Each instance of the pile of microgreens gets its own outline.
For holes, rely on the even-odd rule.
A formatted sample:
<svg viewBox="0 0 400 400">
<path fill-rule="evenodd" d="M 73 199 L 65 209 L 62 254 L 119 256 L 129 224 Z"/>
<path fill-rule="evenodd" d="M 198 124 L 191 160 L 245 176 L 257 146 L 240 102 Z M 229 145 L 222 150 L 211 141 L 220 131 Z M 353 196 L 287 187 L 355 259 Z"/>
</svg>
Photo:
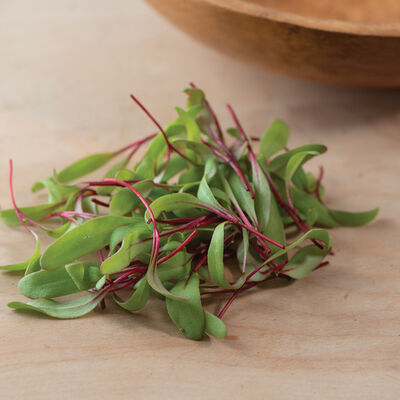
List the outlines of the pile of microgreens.
<svg viewBox="0 0 400 400">
<path fill-rule="evenodd" d="M 113 152 L 90 155 L 34 184 L 32 191 L 48 190 L 48 203 L 19 209 L 12 191 L 12 164 L 10 160 L 10 189 L 13 209 L 0 211 L 0 219 L 9 226 L 22 225 L 36 238 L 36 250 L 30 259 L 19 264 L 3 266 L 3 270 L 26 271 L 18 286 L 21 293 L 33 300 L 26 303 L 10 302 L 10 308 L 37 311 L 56 318 L 75 318 L 90 312 L 98 305 L 106 307 L 106 297 L 128 311 L 138 311 L 145 306 L 151 294 L 166 300 L 166 308 L 173 322 L 188 338 L 201 340 L 205 333 L 218 337 L 226 336 L 226 328 L 221 319 L 232 302 L 241 294 L 272 279 L 299 280 L 312 271 L 328 264 L 324 259 L 331 251 L 331 237 L 323 227 L 330 228 L 338 225 L 357 226 L 367 223 L 375 217 L 378 209 L 355 214 L 326 208 L 323 201 L 322 168 L 318 178 L 302 169 L 305 162 L 326 151 L 326 147 L 317 143 L 288 150 L 289 128 L 282 122 L 276 119 L 260 138 L 248 136 L 231 106 L 227 106 L 235 126 L 226 131 L 231 137 L 228 143 L 216 116 L 201 90 L 192 85 L 183 91 L 188 95 L 186 110 L 176 107 L 178 117 L 164 129 L 135 97 L 130 96 L 155 124 L 158 132 Z M 222 294 L 228 297 L 217 316 L 203 309 L 202 301 L 205 297 L 213 299 Z M 102 167 L 116 158 L 120 158 L 100 180 L 75 183 L 78 179 Z M 54 241 L 41 255 L 40 240 L 32 228 L 42 228 Z M 129 164 L 134 154 L 146 143 L 147 149 L 143 157 L 133 167 Z M 79 292 L 86 292 L 84 296 L 61 302 L 52 299 Z"/>
</svg>

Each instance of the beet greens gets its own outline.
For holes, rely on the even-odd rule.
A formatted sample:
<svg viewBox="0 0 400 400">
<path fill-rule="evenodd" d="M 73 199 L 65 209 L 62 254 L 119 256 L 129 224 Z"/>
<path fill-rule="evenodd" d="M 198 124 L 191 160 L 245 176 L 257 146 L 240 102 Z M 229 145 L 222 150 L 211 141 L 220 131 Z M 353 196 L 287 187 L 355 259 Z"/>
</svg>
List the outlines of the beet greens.
<svg viewBox="0 0 400 400">
<path fill-rule="evenodd" d="M 36 311 L 57 318 L 76 318 L 89 312 L 99 305 L 104 308 L 109 299 L 128 311 L 140 311 L 152 295 L 165 299 L 167 311 L 174 324 L 189 338 L 199 340 L 207 334 L 222 338 L 226 336 L 226 328 L 221 319 L 234 300 L 244 292 L 273 279 L 294 280 L 304 278 L 312 271 L 328 264 L 325 257 L 331 253 L 331 239 L 326 229 L 339 225 L 358 226 L 368 223 L 377 215 L 378 209 L 359 213 L 353 213 L 329 209 L 324 202 L 323 169 L 317 177 L 302 168 L 308 160 L 325 152 L 324 145 L 306 145 L 288 150 L 289 128 L 281 121 L 275 120 L 260 138 L 251 136 L 246 132 L 231 106 L 226 106 L 235 126 L 226 131 L 231 137 L 228 141 L 214 112 L 202 91 L 192 85 L 184 91 L 188 96 L 186 109 L 176 108 L 178 117 L 164 129 L 135 97 L 131 97 L 153 122 L 158 132 L 115 151 L 90 155 L 34 184 L 32 191 L 48 190 L 48 203 L 19 209 L 12 190 L 12 164 L 10 160 L 10 190 L 13 209 L 0 211 L 0 219 L 8 226 L 23 225 L 33 236 L 36 242 L 35 253 L 25 262 L 0 267 L 4 270 L 25 272 L 18 286 L 20 293 L 33 299 L 27 303 L 11 302 L 8 307 Z M 216 316 L 203 309 L 202 299 L 227 295 L 226 303 Z M 81 178 L 113 161 L 115 162 L 99 181 L 76 182 Z M 54 239 L 53 243 L 42 253 L 36 229 L 41 229 Z M 53 298 L 72 294 L 85 291 L 82 296 L 69 301 L 57 301 Z M 134 154 L 146 144 L 147 149 L 144 155 L 135 165 L 131 165 Z"/>
</svg>

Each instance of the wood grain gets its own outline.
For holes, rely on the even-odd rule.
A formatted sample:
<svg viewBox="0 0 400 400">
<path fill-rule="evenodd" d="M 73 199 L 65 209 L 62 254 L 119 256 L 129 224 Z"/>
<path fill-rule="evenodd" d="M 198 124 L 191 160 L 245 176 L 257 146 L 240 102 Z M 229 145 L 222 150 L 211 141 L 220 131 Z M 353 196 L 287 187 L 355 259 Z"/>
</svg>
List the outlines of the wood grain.
<svg viewBox="0 0 400 400">
<path fill-rule="evenodd" d="M 302 78 L 339 86 L 364 87 L 400 87 L 400 2 L 387 0 L 383 3 L 378 0 L 365 2 L 298 1 L 254 0 L 248 1 L 236 0 L 149 0 L 147 1 L 174 24 L 201 42 L 226 54 L 260 67 Z"/>
<path fill-rule="evenodd" d="M 396 0 L 337 0 L 333 2 L 330 0 L 304 0 L 300 1 L 294 0 L 250 0 L 248 2 L 290 13 L 322 20 L 330 20 L 343 21 L 353 23 L 379 25 L 395 25 L 400 23 L 400 3 Z"/>
<path fill-rule="evenodd" d="M 285 288 L 255 291 L 237 301 L 225 316 L 229 336 L 227 340 L 208 340 L 198 343 L 184 339 L 169 321 L 163 303 L 155 299 L 143 312 L 132 315 L 112 306 L 77 320 L 61 321 L 12 311 L 6 307 L 8 301 L 25 299 L 17 291 L 18 275 L 0 273 L 0 399 L 52 400 L 57 399 L 212 399 L 231 400 L 256 399 L 393 400 L 398 398 L 400 387 L 400 256 L 397 248 L 400 241 L 400 191 L 398 175 L 400 168 L 400 91 L 357 91 L 328 88 L 276 76 L 224 57 L 197 44 L 172 28 L 142 2 L 120 1 L 117 6 L 107 0 L 88 0 L 74 3 L 69 0 L 22 0 L 18 2 L 3 1 L 0 19 L 0 47 L 7 62 L 0 63 L 0 207 L 10 207 L 7 184 L 8 158 L 12 157 L 15 164 L 15 188 L 17 203 L 22 206 L 39 201 L 39 196 L 28 193 L 31 183 L 89 152 L 114 149 L 152 131 L 152 125 L 132 103 L 128 96 L 132 90 L 164 125 L 175 117 L 174 106 L 184 104 L 185 96 L 178 91 L 191 80 L 204 88 L 225 126 L 231 126 L 224 104 L 231 102 L 249 134 L 260 135 L 275 116 L 285 120 L 292 128 L 291 147 L 306 143 L 325 143 L 330 151 L 311 165 L 315 172 L 320 164 L 324 165 L 328 205 L 343 209 L 358 210 L 381 206 L 380 219 L 365 228 L 332 230 L 335 252 L 329 267 L 313 273 L 310 277 Z M 2 264 L 22 260 L 32 252 L 34 243 L 25 231 L 0 226 L 0 260 Z"/>
</svg>

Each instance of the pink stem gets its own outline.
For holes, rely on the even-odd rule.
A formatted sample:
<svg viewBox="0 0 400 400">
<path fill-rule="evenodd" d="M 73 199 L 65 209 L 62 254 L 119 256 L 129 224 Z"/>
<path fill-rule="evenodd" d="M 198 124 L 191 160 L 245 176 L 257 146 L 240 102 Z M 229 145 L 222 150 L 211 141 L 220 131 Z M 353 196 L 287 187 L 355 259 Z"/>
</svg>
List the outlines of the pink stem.
<svg viewBox="0 0 400 400">
<path fill-rule="evenodd" d="M 316 184 L 315 193 L 318 200 L 318 201 L 322 203 L 322 201 L 320 195 L 320 188 L 324 173 L 324 170 L 322 166 L 320 166 L 319 169 L 319 176 Z"/>
<path fill-rule="evenodd" d="M 207 252 L 199 261 L 193 269 L 193 272 L 197 272 L 200 268 L 206 261 L 208 256 Z"/>
<path fill-rule="evenodd" d="M 107 207 L 108 209 L 109 205 L 109 204 L 104 202 L 97 199 L 91 199 L 92 202 L 98 205 L 100 205 L 104 207 Z"/>
<path fill-rule="evenodd" d="M 171 258 L 181 250 L 198 234 L 198 231 L 196 230 L 189 235 L 187 239 L 186 239 L 174 250 L 166 256 L 161 259 L 157 262 L 157 265 L 159 265 Z"/>
<path fill-rule="evenodd" d="M 21 224 L 25 229 L 35 237 L 35 239 L 37 238 L 36 234 L 32 231 L 24 221 L 25 218 L 28 222 L 29 222 L 35 225 L 37 225 L 37 223 L 26 216 L 20 211 L 16 204 L 13 188 L 13 163 L 11 159 L 9 161 L 9 185 L 10 195 L 13 207 L 16 213 L 17 217 Z"/>
<path fill-rule="evenodd" d="M 166 142 L 167 146 L 167 161 L 164 167 L 165 170 L 168 165 L 170 160 L 170 154 L 171 150 L 175 151 L 176 153 L 186 160 L 190 162 L 193 162 L 189 159 L 172 145 L 168 138 L 168 137 L 164 130 L 158 122 L 142 103 L 132 94 L 130 96 L 134 102 L 138 105 L 158 128 L 162 134 Z"/>
<path fill-rule="evenodd" d="M 104 262 L 104 258 L 102 253 L 101 250 L 98 250 L 97 252 L 100 262 L 102 263 Z"/>
<path fill-rule="evenodd" d="M 204 100 L 205 105 L 209 111 L 212 117 L 214 122 L 217 129 L 218 135 L 221 142 L 223 143 L 223 133 L 219 122 L 216 115 L 207 99 Z M 189 85 L 193 88 L 197 88 L 195 84 L 192 82 L 191 81 Z"/>
<path fill-rule="evenodd" d="M 241 124 L 237 116 L 232 107 L 228 104 L 227 105 L 228 110 L 231 115 L 234 122 L 238 130 L 241 135 L 244 142 L 247 143 L 249 153 L 251 162 L 256 173 L 256 180 L 257 178 L 258 185 L 260 185 L 259 172 L 257 160 L 251 145 L 250 141 Z"/>
<path fill-rule="evenodd" d="M 152 210 L 148 203 L 138 190 L 131 185 L 123 181 L 116 179 L 105 179 L 105 181 L 110 182 L 126 187 L 132 191 L 140 200 L 143 204 L 148 212 L 153 225 L 153 240 L 151 256 L 151 262 L 156 263 L 158 258 L 160 243 L 160 235 L 157 226 L 156 220 Z"/>
<path fill-rule="evenodd" d="M 253 192 L 249 183 L 243 172 L 240 168 L 236 161 L 223 154 L 217 149 L 209 143 L 203 140 L 202 139 L 202 143 L 206 145 L 208 147 L 219 157 L 231 166 L 231 168 L 235 171 L 242 182 L 245 188 L 250 194 L 253 199 L 254 199 L 254 192 Z"/>
</svg>

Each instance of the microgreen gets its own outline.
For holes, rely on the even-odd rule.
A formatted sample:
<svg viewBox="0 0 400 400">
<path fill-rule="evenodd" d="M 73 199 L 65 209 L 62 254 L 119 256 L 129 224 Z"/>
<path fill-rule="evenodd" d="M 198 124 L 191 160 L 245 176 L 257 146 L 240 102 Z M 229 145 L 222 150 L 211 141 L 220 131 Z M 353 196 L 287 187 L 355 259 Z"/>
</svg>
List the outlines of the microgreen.
<svg viewBox="0 0 400 400">
<path fill-rule="evenodd" d="M 103 309 L 107 298 L 124 309 L 133 312 L 143 309 L 151 296 L 165 300 L 166 310 L 174 324 L 189 338 L 199 340 L 206 334 L 220 338 L 226 337 L 226 327 L 222 318 L 235 300 L 248 290 L 265 287 L 259 284 L 272 279 L 289 281 L 304 278 L 311 272 L 329 264 L 327 257 L 331 255 L 331 238 L 326 229 L 338 226 L 362 226 L 377 217 L 378 209 L 362 212 L 339 211 L 326 205 L 322 167 L 316 177 L 303 169 L 307 161 L 327 151 L 324 145 L 310 144 L 291 149 L 287 147 L 290 134 L 289 128 L 281 121 L 275 120 L 260 138 L 249 134 L 231 106 L 226 106 L 234 126 L 227 128 L 228 140 L 210 104 L 201 90 L 192 84 L 184 91 L 188 97 L 186 109 L 176 107 L 177 117 L 165 129 L 136 97 L 130 96 L 156 126 L 158 132 L 113 151 L 87 156 L 35 183 L 31 191 L 48 190 L 48 203 L 18 208 L 12 188 L 12 162 L 9 181 L 12 209 L 0 211 L 0 221 L 9 226 L 23 225 L 37 242 L 33 254 L 27 261 L 1 266 L 2 270 L 26 272 L 18 284 L 19 292 L 32 299 L 29 303 L 9 302 L 10 308 L 40 312 L 55 318 L 75 318 L 86 314 L 99 305 Z M 85 176 L 112 162 L 106 173 L 94 181 L 81 181 Z M 206 310 L 213 299 L 220 301 L 221 296 L 227 296 L 226 302 L 215 315 Z M 42 230 L 54 240 L 42 253 L 37 229 Z M 144 146 L 148 146 L 141 159 L 133 163 L 133 155 Z M 81 297 L 60 301 L 53 298 L 81 293 Z"/>
</svg>

